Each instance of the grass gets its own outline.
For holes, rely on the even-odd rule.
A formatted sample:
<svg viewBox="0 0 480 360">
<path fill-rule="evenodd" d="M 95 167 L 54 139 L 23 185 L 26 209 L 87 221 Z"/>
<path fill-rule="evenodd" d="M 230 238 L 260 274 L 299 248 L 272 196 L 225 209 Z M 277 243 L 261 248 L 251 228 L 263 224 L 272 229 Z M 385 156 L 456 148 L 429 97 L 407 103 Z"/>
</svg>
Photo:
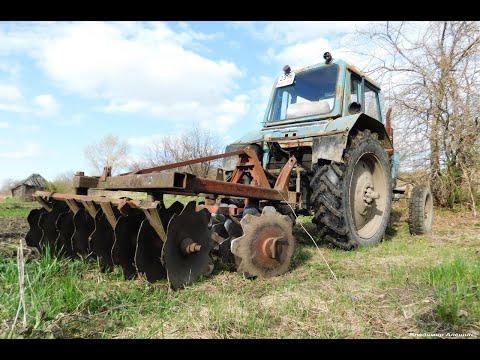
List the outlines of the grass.
<svg viewBox="0 0 480 360">
<path fill-rule="evenodd" d="M 212 275 L 180 291 L 171 291 L 165 280 L 151 285 L 141 278 L 124 282 L 120 268 L 106 274 L 100 273 L 95 262 L 52 258 L 47 255 L 27 261 L 25 269 L 28 276 L 26 287 L 27 325 L 24 329 L 19 322 L 12 328 L 19 301 L 17 265 L 14 257 L 0 259 L 0 337 L 60 338 L 346 338 L 413 338 L 412 333 L 469 333 L 479 337 L 480 325 L 479 285 L 480 281 L 479 249 L 480 220 L 471 218 L 471 214 L 443 211 L 435 218 L 433 235 L 412 237 L 408 232 L 405 208 L 396 208 L 394 212 L 395 221 L 390 228 L 384 241 L 377 246 L 349 252 L 338 250 L 320 242 L 318 250 L 299 226 L 295 226 L 294 232 L 299 244 L 295 250 L 290 273 L 270 279 L 248 279 L 217 266 Z M 302 217 L 298 220 L 313 233 L 310 217 Z M 323 258 L 322 253 L 339 281 L 333 278 Z"/>
<path fill-rule="evenodd" d="M 0 201 L 0 216 L 13 216 L 17 217 L 26 218 L 31 210 L 39 206 L 37 202 L 26 202 L 17 198 L 7 198 Z"/>
<path fill-rule="evenodd" d="M 480 319 L 480 263 L 468 261 L 458 255 L 452 262 L 443 264 L 429 269 L 427 273 L 427 283 L 434 288 L 435 297 L 438 301 L 435 309 L 438 316 L 441 321 L 461 327 L 469 322 L 469 318 Z"/>
</svg>

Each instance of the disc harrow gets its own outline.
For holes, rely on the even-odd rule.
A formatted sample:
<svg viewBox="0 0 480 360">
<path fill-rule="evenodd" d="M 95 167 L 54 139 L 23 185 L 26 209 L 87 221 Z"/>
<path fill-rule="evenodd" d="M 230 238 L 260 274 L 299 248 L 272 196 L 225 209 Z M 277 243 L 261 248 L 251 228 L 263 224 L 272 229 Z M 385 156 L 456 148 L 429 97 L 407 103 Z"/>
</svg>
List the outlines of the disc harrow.
<svg viewBox="0 0 480 360">
<path fill-rule="evenodd" d="M 48 249 L 53 254 L 71 259 L 78 258 L 97 258 L 101 272 L 111 271 L 116 264 L 122 268 L 125 280 L 132 279 L 141 274 L 150 282 L 166 279 L 174 290 L 190 285 L 200 278 L 211 274 L 214 268 L 214 256 L 220 257 L 230 270 L 243 272 L 248 275 L 261 275 L 271 276 L 272 272 L 251 270 L 252 263 L 247 260 L 243 262 L 243 256 L 250 256 L 243 250 L 256 245 L 255 231 L 251 224 L 251 218 L 257 217 L 263 219 L 268 212 L 268 219 L 278 216 L 286 218 L 272 210 L 264 211 L 260 217 L 248 214 L 242 219 L 242 209 L 229 207 L 213 207 L 218 213 L 211 213 L 212 207 L 196 205 L 195 201 L 189 202 L 185 207 L 179 202 L 174 202 L 168 209 L 162 201 L 134 201 L 130 199 L 120 199 L 110 200 L 106 198 L 77 195 L 64 199 L 65 195 L 50 194 L 44 197 L 43 208 L 32 210 L 27 218 L 30 228 L 26 236 L 27 244 L 43 252 Z M 275 260 L 282 262 L 282 270 L 276 273 L 286 272 L 292 252 L 289 250 Z M 288 224 L 284 223 L 276 230 L 288 232 Z M 284 236 L 288 241 L 291 237 L 291 231 Z M 233 246 L 241 242 L 244 246 Z M 287 241 L 292 250 L 292 243 Z"/>
<path fill-rule="evenodd" d="M 166 279 L 172 289 L 179 289 L 213 273 L 215 256 L 226 264 L 228 269 L 255 276 L 273 276 L 287 271 L 293 251 L 291 224 L 284 221 L 284 217 L 273 210 L 264 210 L 260 216 L 258 205 L 261 198 L 276 202 L 286 198 L 294 198 L 287 188 L 286 181 L 296 161 L 293 157 L 280 175 L 275 187 L 271 187 L 262 169 L 256 153 L 252 148 L 201 159 L 194 162 L 228 156 L 239 155 L 239 166 L 227 181 L 198 178 L 191 174 L 161 171 L 190 163 L 190 161 L 143 170 L 118 176 L 112 176 L 108 167 L 100 177 L 86 177 L 80 174 L 75 177 L 75 194 L 52 193 L 37 191 L 34 196 L 43 208 L 32 210 L 27 219 L 30 227 L 25 239 L 28 245 L 37 248 L 41 252 L 49 251 L 53 254 L 71 259 L 80 258 L 96 259 L 102 272 L 112 271 L 116 265 L 121 267 L 126 280 L 142 276 L 150 283 Z M 206 203 L 197 205 L 194 200 L 185 205 L 177 201 L 167 207 L 163 200 L 163 193 L 185 195 L 206 194 Z M 211 199 L 222 200 L 217 195 L 242 197 L 247 194 L 253 198 L 245 202 L 245 207 L 239 207 L 235 204 L 219 203 Z M 116 196 L 122 190 L 146 192 L 150 196 L 148 201 Z M 260 186 L 252 186 L 241 182 L 243 176 L 250 176 Z M 100 191 L 102 195 L 89 192 L 90 187 Z M 269 232 L 264 232 L 265 222 L 270 222 Z M 265 246 L 274 253 L 254 253 L 264 251 Z M 260 223 L 256 225 L 252 218 L 259 218 Z M 275 221 L 281 221 L 279 226 L 270 223 Z"/>
</svg>

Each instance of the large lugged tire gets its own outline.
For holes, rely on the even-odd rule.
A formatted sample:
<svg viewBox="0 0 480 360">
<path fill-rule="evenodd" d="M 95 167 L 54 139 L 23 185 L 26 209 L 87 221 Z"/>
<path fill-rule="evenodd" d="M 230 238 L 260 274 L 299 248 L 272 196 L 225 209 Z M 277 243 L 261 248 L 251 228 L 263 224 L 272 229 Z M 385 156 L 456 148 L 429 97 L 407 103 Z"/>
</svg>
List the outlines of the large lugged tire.
<svg viewBox="0 0 480 360">
<path fill-rule="evenodd" d="M 391 210 L 392 190 L 389 161 L 376 133 L 371 133 L 368 129 L 357 133 L 344 153 L 344 163 L 333 162 L 314 166 L 314 174 L 310 184 L 312 191 L 311 201 L 316 211 L 312 221 L 317 225 L 320 237 L 343 249 L 350 249 L 360 246 L 371 246 L 377 244 L 383 239 L 386 228 L 388 224 Z"/>
<path fill-rule="evenodd" d="M 416 185 L 412 190 L 409 205 L 409 225 L 410 233 L 414 235 L 421 235 L 430 233 L 432 228 L 433 218 L 433 199 L 430 187 L 429 185 Z"/>
</svg>

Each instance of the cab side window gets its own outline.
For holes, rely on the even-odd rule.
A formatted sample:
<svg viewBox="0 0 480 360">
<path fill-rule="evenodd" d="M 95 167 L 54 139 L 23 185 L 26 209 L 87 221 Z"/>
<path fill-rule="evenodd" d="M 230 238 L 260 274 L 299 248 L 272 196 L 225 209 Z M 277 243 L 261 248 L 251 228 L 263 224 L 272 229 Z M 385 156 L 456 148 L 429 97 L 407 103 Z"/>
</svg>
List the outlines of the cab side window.
<svg viewBox="0 0 480 360">
<path fill-rule="evenodd" d="M 379 106 L 378 92 L 369 83 L 365 82 L 364 95 L 365 99 L 364 110 L 366 114 L 380 121 L 381 121 L 380 111 Z"/>
<path fill-rule="evenodd" d="M 360 77 L 352 73 L 351 72 L 350 83 L 350 96 L 349 103 L 356 102 L 361 103 L 361 99 L 359 97 L 359 92 L 361 81 Z"/>
</svg>

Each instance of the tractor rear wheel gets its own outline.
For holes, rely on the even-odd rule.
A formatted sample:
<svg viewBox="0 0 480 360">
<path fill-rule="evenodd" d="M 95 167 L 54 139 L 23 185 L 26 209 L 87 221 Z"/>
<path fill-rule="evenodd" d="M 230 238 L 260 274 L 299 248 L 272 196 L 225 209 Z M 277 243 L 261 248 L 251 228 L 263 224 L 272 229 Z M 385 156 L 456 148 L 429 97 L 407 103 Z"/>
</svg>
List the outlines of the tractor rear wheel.
<svg viewBox="0 0 480 360">
<path fill-rule="evenodd" d="M 387 155 L 376 134 L 367 129 L 356 134 L 344 153 L 344 163 L 333 162 L 314 165 L 314 174 L 310 184 L 312 191 L 311 201 L 316 211 L 312 221 L 316 224 L 319 231 L 320 237 L 339 247 L 347 250 L 360 246 L 371 246 L 380 242 L 383 238 L 390 217 L 392 196 L 392 186 Z"/>
</svg>

